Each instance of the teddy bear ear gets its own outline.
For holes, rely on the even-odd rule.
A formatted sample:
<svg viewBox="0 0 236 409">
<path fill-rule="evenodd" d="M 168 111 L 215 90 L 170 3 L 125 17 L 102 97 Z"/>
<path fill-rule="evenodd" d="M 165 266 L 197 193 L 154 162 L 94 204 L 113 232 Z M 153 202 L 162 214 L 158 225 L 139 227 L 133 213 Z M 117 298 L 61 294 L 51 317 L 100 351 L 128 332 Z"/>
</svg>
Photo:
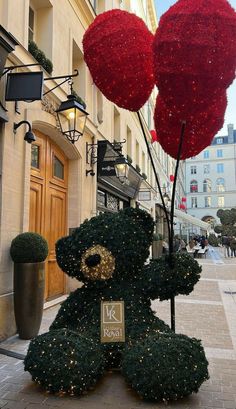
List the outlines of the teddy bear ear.
<svg viewBox="0 0 236 409">
<path fill-rule="evenodd" d="M 130 217 L 138 224 L 139 224 L 149 237 L 152 242 L 152 238 L 154 229 L 154 221 L 151 215 L 147 212 L 143 210 L 136 208 L 127 208 L 122 211 L 125 215 L 126 215 Z"/>
<path fill-rule="evenodd" d="M 60 268 L 66 273 L 70 276 L 75 277 L 78 269 L 78 267 L 76 259 L 73 254 L 73 250 L 72 248 L 73 244 L 71 236 L 67 236 L 59 239 L 56 243 L 56 256 L 57 262 Z"/>
</svg>

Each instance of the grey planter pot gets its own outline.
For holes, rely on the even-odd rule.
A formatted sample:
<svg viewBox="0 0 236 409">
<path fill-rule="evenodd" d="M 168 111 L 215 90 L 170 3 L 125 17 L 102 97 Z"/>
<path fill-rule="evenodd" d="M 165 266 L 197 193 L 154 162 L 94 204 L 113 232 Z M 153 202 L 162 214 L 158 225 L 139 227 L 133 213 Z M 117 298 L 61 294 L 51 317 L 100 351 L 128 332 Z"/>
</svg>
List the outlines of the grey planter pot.
<svg viewBox="0 0 236 409">
<path fill-rule="evenodd" d="M 40 262 L 36 263 L 14 263 L 14 307 L 16 324 L 20 339 L 30 339 L 34 337 L 38 334 L 42 318 L 44 299 L 45 277 L 45 262 Z"/>
</svg>

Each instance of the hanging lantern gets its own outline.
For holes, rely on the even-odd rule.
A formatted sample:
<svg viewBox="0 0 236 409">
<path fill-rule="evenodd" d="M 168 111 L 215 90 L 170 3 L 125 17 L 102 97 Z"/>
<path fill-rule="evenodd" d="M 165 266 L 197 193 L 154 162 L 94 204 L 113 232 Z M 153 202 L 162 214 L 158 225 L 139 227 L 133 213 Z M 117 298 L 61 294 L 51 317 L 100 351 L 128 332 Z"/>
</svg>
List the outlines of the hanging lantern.
<svg viewBox="0 0 236 409">
<path fill-rule="evenodd" d="M 234 10 L 226 0 L 179 0 L 162 16 L 154 40 L 154 70 L 157 86 L 162 97 L 167 105 L 179 104 L 187 110 L 190 106 L 194 105 L 195 114 L 209 104 L 212 98 L 228 87 L 235 78 L 236 58 L 236 14 Z"/>
<path fill-rule="evenodd" d="M 119 157 L 115 160 L 114 166 L 117 178 L 119 179 L 122 184 L 127 184 L 128 182 L 128 176 L 130 167 L 128 162 L 126 158 L 123 156 Z"/>
<path fill-rule="evenodd" d="M 77 102 L 76 97 L 72 94 L 67 96 L 67 100 L 62 102 L 59 107 L 56 111 L 61 131 L 66 137 L 70 142 L 74 144 L 84 132 L 87 117 L 89 114 L 85 111 L 84 106 Z"/>
<path fill-rule="evenodd" d="M 170 175 L 169 179 L 170 177 L 170 182 L 174 182 L 174 178 L 175 180 L 174 175 Z"/>
<path fill-rule="evenodd" d="M 142 107 L 149 97 L 154 85 L 153 62 L 153 55 L 152 51 L 153 35 L 148 29 L 143 20 L 135 15 L 119 9 L 114 9 L 98 15 L 85 33 L 83 40 L 84 58 L 93 78 L 94 82 L 103 94 L 111 101 L 121 107 L 133 111 L 137 111 Z"/>
<path fill-rule="evenodd" d="M 186 202 L 186 197 L 182 197 L 182 202 Z"/>
</svg>

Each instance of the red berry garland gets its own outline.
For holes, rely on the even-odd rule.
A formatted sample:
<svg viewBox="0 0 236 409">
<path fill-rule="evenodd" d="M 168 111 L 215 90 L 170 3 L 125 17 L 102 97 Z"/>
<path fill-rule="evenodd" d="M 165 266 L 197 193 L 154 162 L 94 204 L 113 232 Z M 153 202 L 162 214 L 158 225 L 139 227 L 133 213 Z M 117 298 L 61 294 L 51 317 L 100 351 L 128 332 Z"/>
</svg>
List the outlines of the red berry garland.
<svg viewBox="0 0 236 409">
<path fill-rule="evenodd" d="M 154 86 L 153 63 L 153 54 L 152 50 L 153 36 L 149 31 L 143 20 L 133 14 L 117 9 L 99 14 L 85 33 L 83 40 L 84 56 L 85 61 L 91 73 L 94 82 L 103 94 L 111 101 L 121 107 L 133 111 L 137 111 L 142 107 L 149 97 Z"/>
</svg>

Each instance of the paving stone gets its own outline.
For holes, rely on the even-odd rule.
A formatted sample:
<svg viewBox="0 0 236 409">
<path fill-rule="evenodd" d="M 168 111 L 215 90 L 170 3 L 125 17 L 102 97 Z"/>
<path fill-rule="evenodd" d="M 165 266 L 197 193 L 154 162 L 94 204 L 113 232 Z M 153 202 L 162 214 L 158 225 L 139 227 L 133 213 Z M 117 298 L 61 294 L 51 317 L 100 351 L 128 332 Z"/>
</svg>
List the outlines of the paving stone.
<svg viewBox="0 0 236 409">
<path fill-rule="evenodd" d="M 28 404 L 28 403 L 23 401 L 19 402 L 12 401 L 8 401 L 4 407 L 3 405 L 4 409 L 26 409 Z M 34 409 L 36 409 L 35 407 Z"/>
</svg>

